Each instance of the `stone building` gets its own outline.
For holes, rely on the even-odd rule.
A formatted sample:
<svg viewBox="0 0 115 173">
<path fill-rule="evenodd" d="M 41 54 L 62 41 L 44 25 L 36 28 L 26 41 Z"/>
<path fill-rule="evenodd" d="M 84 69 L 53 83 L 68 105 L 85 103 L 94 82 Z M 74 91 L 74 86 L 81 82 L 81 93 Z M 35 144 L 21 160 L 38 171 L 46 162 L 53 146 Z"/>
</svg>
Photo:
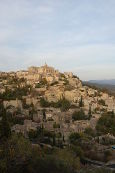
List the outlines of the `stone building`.
<svg viewBox="0 0 115 173">
<path fill-rule="evenodd" d="M 19 71 L 16 73 L 17 77 L 22 78 L 23 78 L 27 79 L 27 83 L 29 84 L 38 83 L 44 78 L 50 83 L 54 82 L 59 80 L 59 74 L 60 74 L 58 70 L 56 70 L 52 67 L 49 67 L 46 63 L 44 66 L 38 67 L 33 67 L 35 66 L 29 67 L 27 71 Z"/>
<path fill-rule="evenodd" d="M 13 126 L 11 130 L 15 132 L 16 133 L 21 133 L 25 136 L 27 137 L 27 133 L 31 130 L 32 130 L 36 131 L 37 129 L 40 125 L 38 123 L 34 122 L 31 120 L 24 120 L 24 124 L 22 125 L 17 124 Z"/>
<path fill-rule="evenodd" d="M 22 104 L 21 100 L 15 99 L 17 100 L 4 101 L 3 102 L 4 107 L 6 108 L 10 106 L 12 106 L 16 108 L 20 108 L 22 111 Z"/>
<path fill-rule="evenodd" d="M 55 75 L 59 73 L 59 71 L 54 69 L 53 67 L 49 67 L 45 62 L 45 65 L 40 67 L 35 67 L 33 66 L 28 68 L 28 72 L 32 74 L 33 73 L 46 74 L 54 74 Z"/>
</svg>

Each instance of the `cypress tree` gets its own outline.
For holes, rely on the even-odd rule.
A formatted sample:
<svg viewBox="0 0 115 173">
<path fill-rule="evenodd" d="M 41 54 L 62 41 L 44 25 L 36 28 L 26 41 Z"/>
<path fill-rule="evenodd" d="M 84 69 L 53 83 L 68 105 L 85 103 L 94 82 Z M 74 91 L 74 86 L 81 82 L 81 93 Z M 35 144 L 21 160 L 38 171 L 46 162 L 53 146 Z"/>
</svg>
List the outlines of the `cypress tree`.
<svg viewBox="0 0 115 173">
<path fill-rule="evenodd" d="M 83 100 L 82 95 L 79 103 L 79 107 L 83 107 Z"/>
<path fill-rule="evenodd" d="M 0 138 L 2 139 L 3 138 L 7 139 L 11 134 L 11 130 L 7 117 L 5 108 L 2 113 L 2 119 L 0 125 Z"/>
</svg>

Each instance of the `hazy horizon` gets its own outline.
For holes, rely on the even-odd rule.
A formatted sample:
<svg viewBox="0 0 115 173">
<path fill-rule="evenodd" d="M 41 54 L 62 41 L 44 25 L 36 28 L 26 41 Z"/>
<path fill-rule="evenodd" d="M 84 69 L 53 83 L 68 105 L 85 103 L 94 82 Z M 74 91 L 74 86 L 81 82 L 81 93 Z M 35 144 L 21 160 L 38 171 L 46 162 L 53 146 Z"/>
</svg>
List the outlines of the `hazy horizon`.
<svg viewBox="0 0 115 173">
<path fill-rule="evenodd" d="M 0 2 L 0 71 L 14 71 L 22 69 L 26 69 L 30 66 L 42 66 L 46 61 L 49 66 L 52 66 L 61 71 L 71 71 L 79 76 L 83 80 L 115 79 L 115 21 L 115 0 L 81 0 L 71 0 L 71 2 L 68 0 L 32 0 L 5 0 Z"/>
</svg>

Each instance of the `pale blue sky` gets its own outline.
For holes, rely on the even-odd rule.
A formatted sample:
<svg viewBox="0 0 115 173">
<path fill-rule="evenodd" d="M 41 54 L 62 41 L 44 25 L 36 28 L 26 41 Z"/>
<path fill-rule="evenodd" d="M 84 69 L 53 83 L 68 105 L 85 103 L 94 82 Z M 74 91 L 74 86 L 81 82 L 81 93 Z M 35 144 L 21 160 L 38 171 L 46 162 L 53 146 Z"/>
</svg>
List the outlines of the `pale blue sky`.
<svg viewBox="0 0 115 173">
<path fill-rule="evenodd" d="M 85 80 L 94 79 L 110 79 L 115 78 L 115 0 L 0 0 L 0 71 L 5 71 L 14 70 L 25 69 L 29 66 L 34 65 L 38 66 L 42 65 L 46 62 L 50 65 L 62 71 L 71 71 L 78 75 L 81 79 Z"/>
</svg>

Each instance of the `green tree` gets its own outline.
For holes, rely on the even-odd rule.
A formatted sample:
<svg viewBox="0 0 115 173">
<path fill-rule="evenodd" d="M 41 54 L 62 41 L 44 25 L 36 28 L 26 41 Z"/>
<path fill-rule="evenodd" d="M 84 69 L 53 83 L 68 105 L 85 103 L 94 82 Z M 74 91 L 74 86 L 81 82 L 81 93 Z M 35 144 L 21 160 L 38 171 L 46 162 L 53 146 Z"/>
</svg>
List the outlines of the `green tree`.
<svg viewBox="0 0 115 173">
<path fill-rule="evenodd" d="M 46 110 L 44 108 L 42 112 L 43 112 L 43 121 L 46 121 Z"/>
<path fill-rule="evenodd" d="M 56 137 L 54 133 L 53 138 L 53 146 L 57 145 L 56 144 Z"/>
<path fill-rule="evenodd" d="M 83 105 L 83 99 L 81 95 L 81 98 L 79 102 L 79 107 L 83 107 L 84 103 Z"/>
<path fill-rule="evenodd" d="M 102 100 L 98 100 L 98 103 L 101 105 L 105 106 L 105 100 L 101 99 Z"/>
<path fill-rule="evenodd" d="M 2 100 L 0 103 L 0 116 L 3 114 L 4 108 Z"/>
<path fill-rule="evenodd" d="M 26 163 L 24 162 L 31 158 L 32 148 L 30 142 L 22 136 L 20 135 L 13 135 L 11 136 L 7 139 L 8 140 L 3 142 L 1 147 L 0 150 L 1 151 L 0 154 L 0 172 L 3 173 L 9 173 L 13 172 L 17 173 L 21 173 L 23 169 L 21 168 L 25 165 L 22 164 Z"/>
<path fill-rule="evenodd" d="M 36 139 L 38 136 L 38 135 L 37 131 L 33 130 L 31 130 L 28 132 L 28 136 L 30 140 Z"/>
<path fill-rule="evenodd" d="M 55 153 L 54 153 L 57 159 L 61 160 L 62 164 L 64 160 L 65 165 L 67 165 L 71 168 L 73 169 L 69 172 L 73 172 L 75 170 L 76 173 L 80 168 L 80 166 L 81 166 L 79 157 L 76 157 L 76 155 L 74 151 L 68 147 L 64 149 L 57 149 Z"/>
<path fill-rule="evenodd" d="M 41 98 L 40 101 L 40 105 L 43 107 L 49 107 L 50 105 L 50 103 L 43 98 Z"/>
<path fill-rule="evenodd" d="M 88 135 L 88 136 L 95 137 L 96 133 L 95 132 L 92 128 L 88 127 L 90 128 L 86 128 L 84 132 L 84 133 Z"/>
<path fill-rule="evenodd" d="M 82 135 L 81 134 L 76 132 L 77 133 L 71 133 L 69 137 L 69 140 L 71 144 L 76 144 L 76 141 L 80 141 L 82 137 Z"/>
<path fill-rule="evenodd" d="M 53 127 L 54 129 L 59 128 L 60 128 L 60 124 L 57 124 L 56 121 L 53 125 Z"/>
<path fill-rule="evenodd" d="M 70 107 L 70 102 L 64 98 L 60 101 L 61 107 L 61 111 L 67 111 Z"/>
<path fill-rule="evenodd" d="M 104 158 L 106 162 L 110 160 L 112 155 L 111 151 L 110 150 L 106 150 L 104 153 Z"/>
<path fill-rule="evenodd" d="M 89 106 L 89 110 L 88 114 L 89 118 L 88 116 L 89 120 L 90 120 L 92 116 L 91 106 Z"/>
<path fill-rule="evenodd" d="M 72 118 L 74 121 L 81 120 L 85 120 L 89 118 L 85 115 L 85 114 L 83 110 L 81 109 L 82 110 L 73 112 L 72 117 Z"/>
<path fill-rule="evenodd" d="M 104 134 L 108 134 L 109 133 L 114 135 L 115 137 L 115 114 L 111 113 L 105 113 L 105 115 L 104 113 L 98 121 L 96 127 L 96 131 L 97 129 L 98 133 Z"/>
<path fill-rule="evenodd" d="M 0 123 L 0 138 L 2 139 L 3 138 L 7 139 L 11 134 L 11 131 L 9 123 L 7 118 L 6 111 L 5 109 L 3 110 L 2 119 Z"/>
<path fill-rule="evenodd" d="M 78 156 L 81 160 L 84 156 L 84 153 L 81 147 L 80 146 L 76 146 L 74 145 L 73 144 L 72 149 L 76 155 L 77 158 Z"/>
</svg>

